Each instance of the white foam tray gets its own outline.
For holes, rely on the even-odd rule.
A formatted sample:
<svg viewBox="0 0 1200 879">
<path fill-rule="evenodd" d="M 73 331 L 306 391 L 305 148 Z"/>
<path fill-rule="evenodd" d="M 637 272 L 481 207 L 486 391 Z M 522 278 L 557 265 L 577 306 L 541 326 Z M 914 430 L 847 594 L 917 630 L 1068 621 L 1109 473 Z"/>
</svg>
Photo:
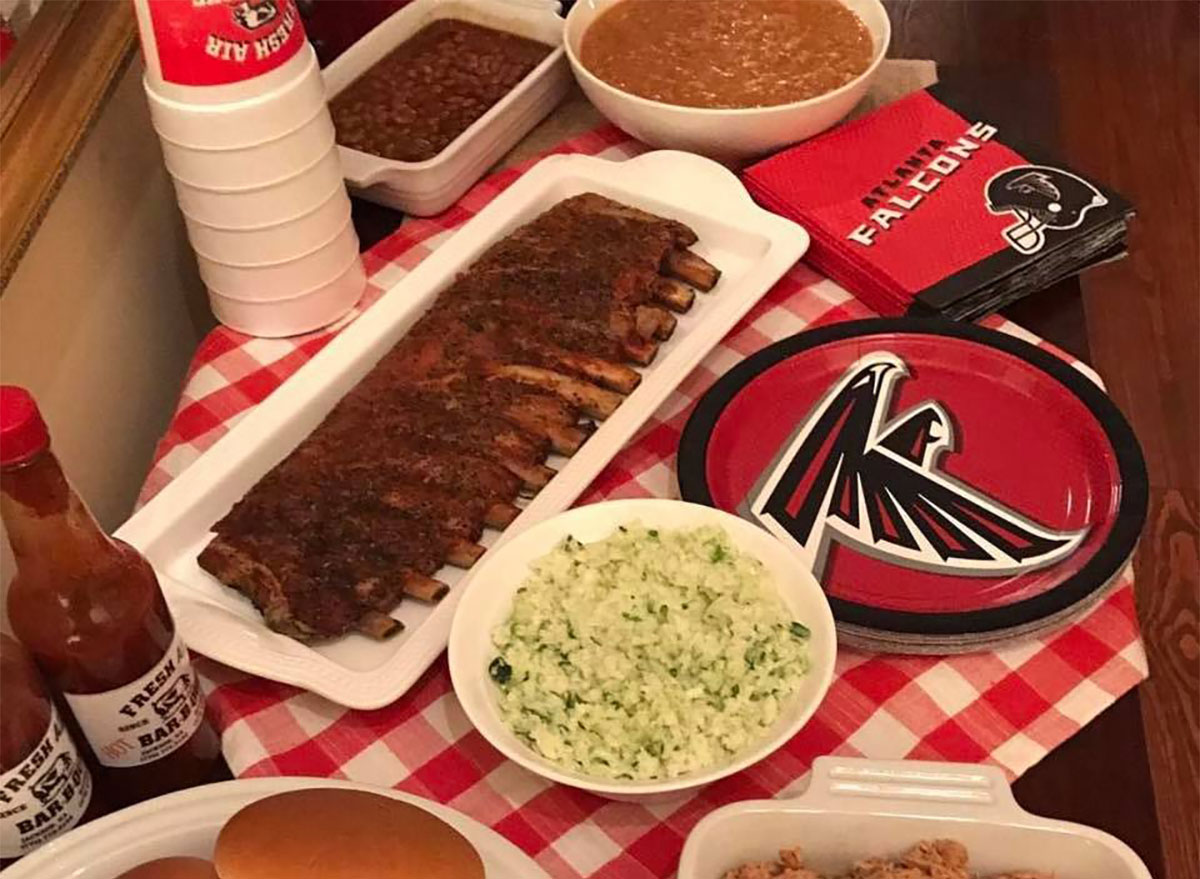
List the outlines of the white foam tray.
<svg viewBox="0 0 1200 879">
<path fill-rule="evenodd" d="M 191 647 L 219 661 L 260 676 L 304 687 L 348 707 L 375 708 L 389 703 L 404 693 L 445 647 L 465 572 L 445 567 L 436 575 L 454 587 L 437 606 L 406 600 L 393 613 L 407 628 L 384 643 L 354 633 L 332 643 L 310 647 L 269 630 L 249 601 L 200 569 L 195 558 L 213 535 L 209 528 L 267 471 L 290 452 L 404 334 L 449 282 L 495 240 L 567 197 L 589 190 L 689 224 L 701 238 L 695 250 L 724 272 L 713 292 L 699 295 L 632 394 L 571 459 L 550 459 L 559 472 L 505 532 L 506 537 L 569 506 L 708 352 L 806 250 L 810 239 L 802 228 L 755 205 L 734 175 L 717 163 L 686 153 L 659 150 L 622 163 L 581 156 L 556 156 L 545 159 L 492 202 L 416 268 L 136 514 L 116 533 L 146 554 L 155 567 L 182 634 Z M 492 546 L 502 536 L 489 530 L 481 542 Z"/>
<path fill-rule="evenodd" d="M 1038 871 L 1059 879 L 1152 879 L 1145 865 L 1127 845 L 1111 835 L 1091 827 L 1032 815 L 1017 805 L 1003 772 L 995 766 L 917 761 L 888 761 L 822 756 L 814 761 L 808 788 L 798 797 L 735 803 L 712 812 L 694 827 L 682 851 L 677 879 L 712 879 L 745 862 L 775 858 L 781 848 L 802 847 L 807 866 L 830 875 L 839 874 L 864 857 L 897 855 L 920 840 L 949 837 L 962 842 L 968 848 L 973 874 L 984 876 L 1019 870 Z"/>
<path fill-rule="evenodd" d="M 331 779 L 288 777 L 238 780 L 198 787 L 159 797 L 93 821 L 43 846 L 7 871 L 4 879 L 108 879 L 149 860 L 172 856 L 211 857 L 220 829 L 237 810 L 267 796 L 299 789 L 330 787 L 370 792 L 418 806 L 453 826 L 474 846 L 484 863 L 487 879 L 548 879 L 547 874 L 519 849 L 491 829 L 460 813 L 432 801 L 393 790 Z"/>
<path fill-rule="evenodd" d="M 553 51 L 518 84 L 438 154 L 421 162 L 394 161 L 343 146 L 338 147 L 346 183 L 357 196 L 421 217 L 439 213 L 452 204 L 563 99 L 573 79 L 562 46 L 563 23 L 556 0 L 416 0 L 389 17 L 344 52 L 322 72 L 330 101 L 415 32 L 435 20 L 455 18 L 522 36 L 554 47 Z"/>
</svg>

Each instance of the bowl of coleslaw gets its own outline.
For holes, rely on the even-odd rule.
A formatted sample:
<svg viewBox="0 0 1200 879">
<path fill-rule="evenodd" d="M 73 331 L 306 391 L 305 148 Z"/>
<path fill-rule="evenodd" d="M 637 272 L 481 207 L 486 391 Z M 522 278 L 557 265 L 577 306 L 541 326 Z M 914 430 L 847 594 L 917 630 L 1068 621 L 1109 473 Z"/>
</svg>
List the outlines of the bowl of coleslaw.
<svg viewBox="0 0 1200 879">
<path fill-rule="evenodd" d="M 753 524 L 723 511 L 675 500 L 637 499 L 606 502 L 577 508 L 548 519 L 503 542 L 475 570 L 456 610 L 449 641 L 450 669 L 455 691 L 469 719 L 487 740 L 511 760 L 546 778 L 617 799 L 661 799 L 679 795 L 751 766 L 783 745 L 809 721 L 831 683 L 836 650 L 834 621 L 821 586 L 781 542 Z"/>
</svg>

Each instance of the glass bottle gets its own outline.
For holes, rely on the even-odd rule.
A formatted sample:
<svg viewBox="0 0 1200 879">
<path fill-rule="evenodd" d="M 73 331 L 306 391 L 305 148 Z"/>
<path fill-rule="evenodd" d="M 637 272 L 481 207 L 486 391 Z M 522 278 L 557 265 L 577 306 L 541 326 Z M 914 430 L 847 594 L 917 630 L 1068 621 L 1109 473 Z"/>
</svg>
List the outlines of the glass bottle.
<svg viewBox="0 0 1200 879">
<path fill-rule="evenodd" d="M 31 658 L 20 643 L 5 633 L 0 633 L 0 867 L 6 866 L 99 813 L 99 798 L 93 796 L 92 776 Z"/>
<path fill-rule="evenodd" d="M 18 567 L 7 592 L 10 624 L 53 687 L 63 696 L 96 764 L 96 781 L 106 801 L 117 807 L 211 780 L 223 771 L 218 736 L 205 715 L 205 702 L 185 645 L 177 632 L 152 567 L 136 549 L 105 534 L 70 485 L 50 447 L 49 434 L 32 397 L 22 389 L 0 386 L 0 509 Z"/>
</svg>

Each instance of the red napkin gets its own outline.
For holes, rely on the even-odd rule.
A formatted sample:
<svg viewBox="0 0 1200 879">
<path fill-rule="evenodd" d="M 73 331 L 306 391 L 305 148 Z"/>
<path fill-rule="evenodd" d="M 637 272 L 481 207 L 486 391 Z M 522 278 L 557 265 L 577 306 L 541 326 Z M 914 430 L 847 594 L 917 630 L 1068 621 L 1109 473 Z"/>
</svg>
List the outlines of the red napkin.
<svg viewBox="0 0 1200 879">
<path fill-rule="evenodd" d="M 994 303 L 999 291 L 1010 299 L 1028 292 L 1050 275 L 1033 264 L 1068 245 L 1051 268 L 1061 278 L 1067 253 L 1066 268 L 1076 270 L 1094 256 L 1085 235 L 1119 217 L 1122 236 L 1127 207 L 1123 200 L 1060 167 L 1037 166 L 1002 141 L 1003 133 L 990 123 L 962 116 L 928 91 L 920 91 L 748 168 L 743 177 L 748 189 L 764 206 L 803 225 L 813 238 L 807 260 L 881 314 L 896 315 L 913 311 L 919 296 L 929 309 L 962 318 L 953 309 L 979 311 L 982 302 Z M 1055 219 L 1078 213 L 1079 223 L 1054 227 Z M 1027 219 L 1034 225 L 1023 239 L 1014 232 Z M 1109 248 L 1117 241 L 1110 234 L 1097 242 Z M 1083 198 L 1087 204 L 1071 205 L 1070 198 Z"/>
</svg>

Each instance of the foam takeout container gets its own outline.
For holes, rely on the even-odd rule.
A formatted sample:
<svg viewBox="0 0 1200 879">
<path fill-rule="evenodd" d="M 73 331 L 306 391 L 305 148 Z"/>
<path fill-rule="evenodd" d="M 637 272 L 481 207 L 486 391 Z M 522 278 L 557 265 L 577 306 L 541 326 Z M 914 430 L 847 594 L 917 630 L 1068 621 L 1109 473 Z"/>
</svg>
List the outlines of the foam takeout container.
<svg viewBox="0 0 1200 879">
<path fill-rule="evenodd" d="M 412 214 L 424 216 L 439 213 L 454 202 L 564 98 L 572 80 L 561 46 L 563 20 L 557 14 L 559 3 L 546 0 L 417 0 L 386 19 L 342 54 L 323 71 L 330 101 L 400 44 L 433 20 L 455 18 L 519 35 L 556 47 L 535 69 L 437 155 L 421 162 L 394 161 L 345 147 L 339 147 L 346 181 L 353 192 L 367 199 Z"/>
<path fill-rule="evenodd" d="M 801 847 L 807 867 L 831 875 L 839 875 L 860 859 L 877 856 L 896 856 L 922 839 L 952 838 L 967 846 L 973 875 L 985 876 L 1030 870 L 1060 879 L 1151 879 L 1151 875 L 1137 855 L 1124 843 L 1109 834 L 1087 826 L 1032 815 L 1017 805 L 1003 771 L 993 766 L 937 762 L 872 760 L 841 757 L 820 757 L 815 760 L 807 789 L 797 797 L 734 803 L 708 814 L 691 832 L 682 852 L 677 879 L 714 879 L 749 861 L 774 859 L 781 849 Z"/>
</svg>

